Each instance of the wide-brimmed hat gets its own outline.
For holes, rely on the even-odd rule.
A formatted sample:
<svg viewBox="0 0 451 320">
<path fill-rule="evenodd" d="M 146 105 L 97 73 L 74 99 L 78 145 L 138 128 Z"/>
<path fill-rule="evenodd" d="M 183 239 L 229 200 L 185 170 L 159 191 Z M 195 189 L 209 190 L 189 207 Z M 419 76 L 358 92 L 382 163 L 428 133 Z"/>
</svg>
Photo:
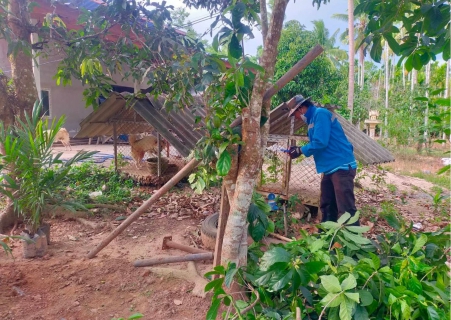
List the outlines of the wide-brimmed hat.
<svg viewBox="0 0 451 320">
<path fill-rule="evenodd" d="M 295 98 L 295 105 L 290 111 L 288 115 L 288 117 L 291 117 L 298 108 L 306 101 L 310 101 L 311 97 L 305 98 L 301 95 L 296 95 Z"/>
</svg>

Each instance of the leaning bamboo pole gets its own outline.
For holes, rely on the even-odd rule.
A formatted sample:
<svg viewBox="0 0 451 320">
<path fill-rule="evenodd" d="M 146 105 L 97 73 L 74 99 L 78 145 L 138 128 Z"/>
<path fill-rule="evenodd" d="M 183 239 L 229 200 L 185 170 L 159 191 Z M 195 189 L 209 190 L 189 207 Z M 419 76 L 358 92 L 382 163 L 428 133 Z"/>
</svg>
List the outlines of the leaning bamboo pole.
<svg viewBox="0 0 451 320">
<path fill-rule="evenodd" d="M 90 259 L 94 258 L 97 254 L 122 232 L 133 222 L 139 218 L 142 214 L 162 196 L 165 194 L 182 179 L 195 168 L 198 166 L 201 160 L 192 159 L 175 175 L 154 194 L 153 194 L 151 198 L 147 200 L 114 230 L 93 249 L 88 253 L 87 257 Z M 319 44 L 311 50 L 299 61 L 270 88 L 266 92 L 263 98 L 264 101 L 268 100 L 304 69 L 318 56 L 323 52 L 323 48 Z M 234 127 L 241 124 L 241 116 L 230 125 Z"/>
<path fill-rule="evenodd" d="M 165 194 L 199 164 L 201 160 L 192 159 L 192 160 L 185 165 L 185 166 L 154 194 L 137 209 L 112 232 L 96 246 L 93 250 L 88 253 L 87 257 L 90 259 L 96 256 L 96 254 L 100 251 L 106 246 L 140 216 L 152 205 L 162 196 Z"/>
</svg>

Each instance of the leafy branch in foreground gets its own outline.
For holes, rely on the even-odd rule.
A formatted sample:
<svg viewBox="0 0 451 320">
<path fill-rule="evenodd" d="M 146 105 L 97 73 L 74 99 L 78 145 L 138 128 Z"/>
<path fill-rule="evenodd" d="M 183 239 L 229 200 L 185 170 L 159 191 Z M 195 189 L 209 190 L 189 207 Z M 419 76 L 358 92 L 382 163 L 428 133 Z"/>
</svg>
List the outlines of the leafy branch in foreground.
<svg viewBox="0 0 451 320">
<path fill-rule="evenodd" d="M 437 55 L 442 54 L 444 60 L 450 60 L 450 21 L 449 16 L 450 6 L 448 1 L 436 1 L 428 0 L 419 2 L 414 0 L 390 0 L 382 2 L 378 0 L 361 1 L 355 9 L 355 15 L 366 14 L 368 21 L 365 32 L 366 38 L 362 41 L 372 45 L 370 53 L 373 60 L 380 62 L 382 54 L 382 42 L 385 40 L 396 55 L 401 56 L 398 62 L 399 66 L 405 59 L 405 66 L 408 72 L 414 69 L 419 70 L 432 60 L 436 61 Z M 403 32 L 397 25 L 402 24 Z"/>
<path fill-rule="evenodd" d="M 206 289 L 214 289 L 213 303 L 209 311 L 210 319 L 216 316 L 221 302 L 234 306 L 231 298 L 222 291 L 223 284 L 230 284 L 233 277 L 240 275 L 241 282 L 248 283 L 256 294 L 252 294 L 250 301 L 252 302 L 259 298 L 253 309 L 242 315 L 238 311 L 243 310 L 235 307 L 236 315 L 224 314 L 225 319 L 294 319 L 298 307 L 301 311 L 301 319 L 337 319 L 341 320 L 362 319 L 447 319 L 450 315 L 450 284 L 449 269 L 446 263 L 450 248 L 450 225 L 436 232 L 416 233 L 396 213 L 390 212 L 384 217 L 390 226 L 398 231 L 379 235 L 374 239 L 368 239 L 363 234 L 367 229 L 360 227 L 350 226 L 349 214 L 343 215 L 337 223 L 323 223 L 319 226 L 325 231 L 318 236 L 311 236 L 301 230 L 301 239 L 282 245 L 273 245 L 265 252 L 261 251 L 261 244 L 254 244 L 249 251 L 249 263 L 246 269 L 237 270 L 233 265 L 227 268 L 219 267 L 212 272 L 222 277 L 209 283 Z"/>
</svg>

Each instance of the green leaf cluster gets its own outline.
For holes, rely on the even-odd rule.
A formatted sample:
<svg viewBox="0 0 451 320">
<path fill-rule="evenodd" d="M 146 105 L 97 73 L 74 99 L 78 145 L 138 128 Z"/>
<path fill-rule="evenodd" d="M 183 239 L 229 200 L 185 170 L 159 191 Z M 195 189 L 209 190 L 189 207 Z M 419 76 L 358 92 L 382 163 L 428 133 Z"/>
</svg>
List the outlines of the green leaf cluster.
<svg viewBox="0 0 451 320">
<path fill-rule="evenodd" d="M 378 235 L 376 239 L 365 238 L 366 227 L 352 226 L 355 219 L 348 214 L 343 215 L 337 222 L 322 223 L 320 227 L 325 231 L 316 236 L 312 236 L 301 231 L 301 239 L 282 245 L 273 245 L 263 253 L 257 246 L 253 246 L 250 253 L 250 262 L 243 273 L 244 281 L 252 285 L 259 297 L 253 312 L 249 312 L 250 319 L 293 319 L 298 307 L 301 311 L 301 319 L 337 319 L 341 320 L 362 319 L 447 319 L 450 315 L 450 286 L 449 267 L 445 264 L 450 246 L 449 233 L 451 229 L 450 225 L 438 232 L 416 233 L 412 231 L 412 225 L 406 224 L 396 213 L 390 212 L 385 217 L 390 225 L 397 228 L 397 232 Z M 257 300 L 253 294 L 251 301 Z"/>
<path fill-rule="evenodd" d="M 4 173 L 0 178 L 0 192 L 12 200 L 16 211 L 27 221 L 29 221 L 32 228 L 31 232 L 35 232 L 40 225 L 43 212 L 47 204 L 61 204 L 71 207 L 78 205 L 62 202 L 59 195 L 64 190 L 66 177 L 74 163 L 80 161 L 88 159 L 97 152 L 80 151 L 66 162 L 61 159 L 62 153 L 52 154 L 52 145 L 59 130 L 64 123 L 64 116 L 51 122 L 40 117 L 42 105 L 36 101 L 31 117 L 25 114 L 25 120 L 16 119 L 17 124 L 7 129 L 0 121 L 0 142 L 3 146 L 3 153 L 0 157 L 1 163 L 0 168 Z"/>
<path fill-rule="evenodd" d="M 405 66 L 408 71 L 414 69 L 419 70 L 432 60 L 436 61 L 437 55 L 442 54 L 443 60 L 448 60 L 450 56 L 450 21 L 449 16 L 450 6 L 448 1 L 422 1 L 410 0 L 406 1 L 396 0 L 383 1 L 377 0 L 361 1 L 355 9 L 355 15 L 363 14 L 368 17 L 368 23 L 365 32 L 367 36 L 363 41 L 372 44 L 370 55 L 375 61 L 380 62 L 382 53 L 382 41 L 386 40 L 390 48 L 396 55 L 400 56 L 399 65 L 405 60 Z M 403 30 L 399 26 L 401 25 Z"/>
<path fill-rule="evenodd" d="M 336 93 L 340 83 L 346 79 L 346 74 L 342 72 L 331 64 L 326 55 L 322 54 L 312 62 L 291 81 L 282 88 L 272 100 L 272 105 L 276 106 L 285 101 L 287 101 L 295 95 L 300 93 L 308 95 L 315 101 L 322 102 L 323 100 L 332 99 L 329 102 L 336 105 L 341 92 Z M 285 23 L 278 46 L 278 55 L 276 63 L 274 79 L 278 79 L 284 75 L 287 71 L 309 52 L 318 42 L 317 38 L 314 32 L 306 30 L 304 26 L 297 21 L 289 21 Z"/>
<path fill-rule="evenodd" d="M 266 202 L 264 198 L 258 193 L 254 192 L 252 202 L 249 208 L 247 218 L 248 224 L 249 222 L 248 229 L 249 234 L 254 241 L 259 241 L 263 239 L 267 232 L 274 232 L 274 223 L 268 218 L 271 208 Z"/>
<path fill-rule="evenodd" d="M 102 190 L 102 195 L 95 198 L 96 203 L 126 203 L 131 201 L 131 191 L 135 184 L 132 179 L 128 179 L 124 180 L 115 170 L 114 167 L 103 167 L 90 161 L 86 161 L 77 166 L 73 166 L 66 176 L 65 183 L 71 191 L 65 195 L 66 200 L 83 203 L 88 203 L 93 201 L 89 196 L 90 192 Z"/>
</svg>

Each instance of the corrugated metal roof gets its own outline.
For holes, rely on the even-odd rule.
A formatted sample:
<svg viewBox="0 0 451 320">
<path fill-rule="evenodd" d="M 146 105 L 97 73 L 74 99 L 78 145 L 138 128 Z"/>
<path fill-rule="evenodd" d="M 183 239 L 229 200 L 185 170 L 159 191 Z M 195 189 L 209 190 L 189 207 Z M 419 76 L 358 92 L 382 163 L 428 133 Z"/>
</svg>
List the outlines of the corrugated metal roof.
<svg viewBox="0 0 451 320">
<path fill-rule="evenodd" d="M 168 113 L 163 106 L 164 99 L 161 95 L 158 100 L 152 98 L 139 100 L 134 104 L 134 109 L 156 129 L 182 156 L 186 157 L 194 149 L 196 144 L 204 135 L 203 127 L 206 125 L 203 121 L 205 114 L 204 109 L 198 108 L 175 110 Z M 200 117 L 201 121 L 196 124 L 195 117 Z"/>
<path fill-rule="evenodd" d="M 126 102 L 123 95 L 113 92 L 107 100 L 96 110 L 80 123 L 81 129 L 74 138 L 84 138 L 102 135 L 113 135 L 112 123 L 117 123 L 117 134 L 129 134 L 152 131 L 154 127 L 181 155 L 186 157 L 195 148 L 196 142 L 204 136 L 204 124 L 203 120 L 196 124 L 194 119 L 198 116 L 204 119 L 205 115 L 205 110 L 201 108 L 184 109 L 176 111 L 167 112 L 163 106 L 164 97 L 160 96 L 158 100 L 152 98 L 144 99 L 134 99 L 133 107 L 126 107 Z M 354 147 L 354 152 L 357 160 L 364 164 L 375 164 L 395 161 L 391 153 L 353 125 L 343 117 L 336 113 L 347 137 Z M 287 104 L 282 104 L 270 112 L 270 134 L 281 135 L 290 135 L 291 118 L 287 117 L 288 108 Z M 294 121 L 294 132 L 306 124 L 301 121 Z"/>
<path fill-rule="evenodd" d="M 369 164 L 376 164 L 395 161 L 393 156 L 390 152 L 352 124 L 342 116 L 335 112 L 340 123 L 348 139 L 354 145 L 354 153 L 357 160 L 366 165 Z M 292 119 L 287 117 L 289 108 L 287 104 L 283 103 L 271 111 L 270 118 L 270 134 L 285 135 L 290 135 L 290 123 Z M 294 122 L 294 133 L 306 124 L 299 119 Z"/>
<path fill-rule="evenodd" d="M 203 119 L 196 124 L 194 119 L 198 116 L 202 119 L 206 116 L 203 109 L 197 108 L 172 111 L 168 113 L 163 106 L 164 98 L 162 95 L 158 100 L 152 98 L 144 99 L 134 99 L 131 106 L 126 106 L 126 102 L 125 95 L 113 92 L 100 106 L 80 123 L 81 130 L 75 135 L 75 138 L 86 138 L 104 135 L 113 135 L 113 123 L 116 123 L 117 131 L 118 134 L 130 134 L 146 132 L 157 130 L 182 156 L 186 157 L 194 148 L 198 140 L 205 136 L 201 129 L 204 125 Z"/>
<path fill-rule="evenodd" d="M 75 136 L 75 138 L 90 138 L 103 135 L 113 136 L 113 123 L 116 123 L 117 134 L 134 134 L 142 132 L 147 132 L 153 129 L 151 125 L 132 108 L 126 105 L 126 99 L 120 94 L 116 93 L 112 93 L 109 98 L 102 103 L 97 110 L 94 111 L 83 120 L 80 124 L 81 129 Z"/>
</svg>

